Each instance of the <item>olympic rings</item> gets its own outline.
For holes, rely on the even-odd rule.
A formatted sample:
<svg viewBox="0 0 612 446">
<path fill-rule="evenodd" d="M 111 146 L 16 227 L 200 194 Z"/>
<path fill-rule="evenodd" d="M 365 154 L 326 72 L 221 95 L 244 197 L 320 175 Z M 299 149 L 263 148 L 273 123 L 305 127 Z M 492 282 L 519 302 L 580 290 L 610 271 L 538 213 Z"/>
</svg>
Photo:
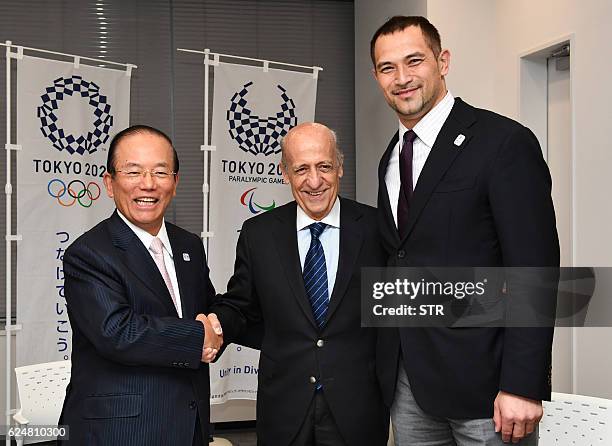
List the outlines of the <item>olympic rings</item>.
<svg viewBox="0 0 612 446">
<path fill-rule="evenodd" d="M 77 202 L 83 207 L 88 208 L 92 206 L 93 202 L 97 200 L 101 194 L 101 189 L 99 185 L 92 181 L 88 182 L 86 186 L 83 181 L 77 179 L 70 182 L 67 187 L 63 180 L 61 180 L 56 178 L 48 182 L 47 190 L 50 196 L 57 199 L 58 203 L 65 207 L 69 207 L 73 205 Z M 67 194 L 70 198 L 66 200 L 62 200 L 62 197 Z M 59 187 L 59 190 L 55 185 L 56 183 Z M 78 186 L 78 192 L 75 190 Z"/>
</svg>

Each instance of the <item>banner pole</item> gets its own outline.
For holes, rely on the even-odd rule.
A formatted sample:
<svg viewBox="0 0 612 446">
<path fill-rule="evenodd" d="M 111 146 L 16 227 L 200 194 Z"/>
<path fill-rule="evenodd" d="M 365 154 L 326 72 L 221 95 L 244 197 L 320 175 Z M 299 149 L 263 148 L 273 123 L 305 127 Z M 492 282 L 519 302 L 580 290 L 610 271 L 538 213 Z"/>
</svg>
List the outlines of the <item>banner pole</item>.
<svg viewBox="0 0 612 446">
<path fill-rule="evenodd" d="M 203 187 L 203 235 L 206 235 L 205 250 L 208 255 L 208 233 L 209 229 L 208 222 L 208 212 L 209 176 L 208 166 L 209 160 L 209 151 L 204 149 L 203 158 L 204 162 L 203 169 L 204 180 Z M 204 56 L 204 65 L 205 69 L 204 76 L 204 147 L 208 147 L 210 145 L 209 136 L 209 75 L 209 54 L 210 50 L 206 48 Z"/>
<path fill-rule="evenodd" d="M 120 66 L 130 68 L 137 68 L 137 66 L 132 64 L 116 62 L 102 59 L 90 58 L 91 57 L 80 56 L 72 54 L 53 51 L 38 48 L 19 46 L 20 51 L 26 50 L 36 52 L 61 56 L 74 59 L 78 58 L 80 63 L 81 60 L 86 60 L 102 64 L 108 64 Z M 7 41 L 4 43 L 0 43 L 0 46 L 5 46 L 10 49 L 11 46 L 13 46 L 11 41 Z"/>
<path fill-rule="evenodd" d="M 12 271 L 11 244 L 10 236 L 11 234 L 11 175 L 11 150 L 8 148 L 11 142 L 11 46 L 12 42 L 7 40 L 6 55 L 6 179 L 5 191 L 6 197 L 6 238 L 5 242 L 6 256 L 6 272 L 5 276 L 6 284 L 6 320 L 5 327 L 6 349 L 6 419 L 5 423 L 7 427 L 12 425 L 11 414 L 11 390 L 12 376 L 11 353 L 12 330 L 10 328 L 12 321 L 11 269 Z M 7 446 L 11 443 L 10 437 L 7 432 L 5 440 Z"/>
<path fill-rule="evenodd" d="M 177 48 L 177 51 L 182 52 L 200 54 L 206 54 L 215 57 L 216 60 L 220 57 L 235 59 L 252 61 L 257 62 L 268 65 L 271 64 L 292 67 L 305 69 L 317 71 L 323 71 L 323 67 L 313 66 L 309 66 L 269 60 L 234 55 L 210 52 L 209 48 L 204 50 L 205 51 L 181 48 Z"/>
</svg>

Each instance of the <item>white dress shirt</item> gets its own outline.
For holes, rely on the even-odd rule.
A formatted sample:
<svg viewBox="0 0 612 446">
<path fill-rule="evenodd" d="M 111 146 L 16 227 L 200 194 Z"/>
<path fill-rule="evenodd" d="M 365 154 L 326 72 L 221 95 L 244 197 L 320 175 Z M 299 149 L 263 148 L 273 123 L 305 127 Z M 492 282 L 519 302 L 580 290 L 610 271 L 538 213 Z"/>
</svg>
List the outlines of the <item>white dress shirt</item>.
<svg viewBox="0 0 612 446">
<path fill-rule="evenodd" d="M 177 308 L 178 316 L 182 319 L 182 308 L 180 294 L 173 257 L 172 249 L 170 243 L 167 233 L 165 223 L 163 219 L 162 224 L 157 236 L 161 241 L 163 245 L 164 262 L 172 285 Z M 135 233 L 151 256 L 154 260 L 153 252 L 149 249 L 153 240 L 154 236 L 130 222 L 118 209 L 117 213 L 128 226 Z"/>
<path fill-rule="evenodd" d="M 413 141 L 413 160 L 412 164 L 413 174 L 413 191 L 416 187 L 418 179 L 438 135 L 443 125 L 450 113 L 454 103 L 454 97 L 448 90 L 443 99 L 423 117 L 412 129 L 416 134 L 417 138 Z M 399 126 L 399 140 L 393 149 L 389 160 L 385 177 L 389 200 L 394 220 L 397 228 L 397 209 L 401 184 L 399 165 L 399 156 L 404 135 L 408 130 L 400 121 Z"/>
<path fill-rule="evenodd" d="M 328 225 L 319 237 L 324 251 L 326 265 L 328 284 L 328 298 L 331 299 L 337 273 L 339 256 L 340 230 L 340 200 L 337 198 L 329 214 L 320 221 Z M 298 205 L 297 208 L 296 223 L 299 255 L 302 269 L 303 272 L 305 260 L 311 241 L 311 234 L 309 225 L 318 221 L 309 217 Z"/>
</svg>

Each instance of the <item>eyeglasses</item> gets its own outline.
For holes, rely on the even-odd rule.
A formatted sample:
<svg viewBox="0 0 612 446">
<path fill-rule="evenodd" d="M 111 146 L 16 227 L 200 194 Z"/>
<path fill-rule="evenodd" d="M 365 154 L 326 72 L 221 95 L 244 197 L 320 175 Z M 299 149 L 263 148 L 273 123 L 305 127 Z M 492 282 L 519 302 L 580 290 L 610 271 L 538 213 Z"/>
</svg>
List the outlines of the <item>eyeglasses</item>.
<svg viewBox="0 0 612 446">
<path fill-rule="evenodd" d="M 121 174 L 124 178 L 131 182 L 135 182 L 145 177 L 148 172 L 151 176 L 151 177 L 157 180 L 163 181 L 167 180 L 176 175 L 176 172 L 168 171 L 162 169 L 148 170 L 150 169 L 142 170 L 138 169 L 122 170 L 117 169 L 116 172 Z"/>
</svg>

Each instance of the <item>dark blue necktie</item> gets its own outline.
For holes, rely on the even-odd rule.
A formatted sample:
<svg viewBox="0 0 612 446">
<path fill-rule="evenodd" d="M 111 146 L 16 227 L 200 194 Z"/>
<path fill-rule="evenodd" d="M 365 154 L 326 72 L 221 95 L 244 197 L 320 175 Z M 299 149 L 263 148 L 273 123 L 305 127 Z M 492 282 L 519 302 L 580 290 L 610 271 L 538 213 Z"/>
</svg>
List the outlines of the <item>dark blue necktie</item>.
<svg viewBox="0 0 612 446">
<path fill-rule="evenodd" d="M 410 130 L 404 134 L 403 141 L 399 157 L 399 164 L 401 185 L 399 195 L 397 210 L 397 217 L 398 231 L 401 238 L 405 237 L 407 229 L 407 225 L 411 200 L 413 191 L 413 177 L 412 173 L 413 157 L 413 143 L 417 136 L 414 131 Z"/>
<path fill-rule="evenodd" d="M 320 222 L 310 224 L 311 237 L 311 241 L 309 249 L 306 255 L 303 272 L 303 278 L 307 295 L 311 305 L 315 321 L 320 329 L 324 324 L 328 306 L 328 282 L 326 264 L 323 248 L 319 238 L 327 225 Z"/>
</svg>

